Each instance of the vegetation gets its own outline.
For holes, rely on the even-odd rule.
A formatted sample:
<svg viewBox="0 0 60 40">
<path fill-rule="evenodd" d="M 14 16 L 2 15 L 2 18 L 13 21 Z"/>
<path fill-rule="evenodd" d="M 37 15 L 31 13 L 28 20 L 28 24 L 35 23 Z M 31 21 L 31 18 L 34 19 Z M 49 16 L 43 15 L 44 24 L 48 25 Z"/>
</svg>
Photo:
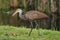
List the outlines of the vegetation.
<svg viewBox="0 0 60 40">
<path fill-rule="evenodd" d="M 0 26 L 0 40 L 60 40 L 60 32 L 56 31 L 49 30 L 43 29 L 45 30 L 40 29 L 40 34 L 42 35 L 38 36 L 38 34 L 37 29 L 34 29 L 33 32 L 32 32 L 30 37 L 29 38 L 28 34 L 30 30 L 29 28 L 24 28 L 23 26 L 21 27 L 8 26 Z"/>
<path fill-rule="evenodd" d="M 39 30 L 40 32 L 40 37 L 38 34 L 38 30 L 37 29 L 33 29 L 33 33 L 32 31 L 30 38 L 28 35 L 30 31 L 30 28 L 26 28 L 23 26 L 17 27 L 13 27 L 18 25 L 20 24 L 17 24 L 18 21 L 19 23 L 19 18 L 18 20 L 17 15 L 13 17 L 11 17 L 11 14 L 16 10 L 10 10 L 10 6 L 12 6 L 8 3 L 10 3 L 10 0 L 0 0 L 0 40 L 60 40 L 60 31 L 54 31 L 56 30 L 60 30 L 60 25 L 59 27 L 60 22 L 59 15 L 60 11 L 59 13 L 60 8 L 59 5 L 60 5 L 60 1 L 58 0 L 51 0 L 53 1 L 49 0 L 50 1 L 47 0 L 43 1 L 45 0 L 40 0 L 36 1 L 38 0 L 33 0 L 34 2 L 35 11 L 36 10 L 40 10 L 38 11 L 45 12 L 49 17 L 51 14 L 51 19 L 48 20 L 47 25 L 48 23 L 48 25 L 43 26 L 45 25 L 42 25 L 45 24 L 45 19 L 44 21 L 43 19 L 44 22 L 41 22 L 41 24 L 42 26 L 40 27 L 44 26 L 46 28 L 48 26 L 49 26 L 49 24 L 52 24 L 50 26 L 53 27 L 50 29 L 56 29 L 54 30 L 49 30 L 43 29 L 45 30 L 41 29 Z M 18 0 L 18 4 L 17 7 L 23 7 L 23 13 L 24 13 L 29 10 L 29 0 L 21 1 L 23 0 Z M 15 25 L 13 26 L 1 26 L 3 25 Z M 20 26 L 21 25 L 25 23 L 24 21 L 20 22 L 21 23 Z M 32 2 L 31 1 L 31 3 L 32 3 Z M 50 4 L 50 5 L 49 6 L 49 4 Z M 50 9 L 50 10 L 49 11 L 49 9 Z M 57 12 L 57 13 L 56 14 L 56 12 Z M 49 13 L 50 13 L 50 14 L 49 15 Z M 24 23 L 22 23 L 22 22 L 23 22 Z M 50 20 L 50 22 L 49 21 Z"/>
<path fill-rule="evenodd" d="M 37 10 L 42 12 L 45 12 L 49 16 L 49 18 L 47 22 L 48 25 L 47 26 L 50 27 L 50 29 L 60 30 L 60 18 L 59 17 L 60 16 L 60 12 L 59 12 L 60 8 L 59 5 L 60 5 L 60 1 L 59 0 L 39 0 L 37 1 L 37 0 L 33 0 L 33 2 L 29 1 L 29 0 L 23 0 L 23 1 L 22 0 L 17 0 L 18 2 L 15 2 L 15 0 L 13 0 L 14 1 L 14 3 L 11 4 L 16 5 L 17 4 L 17 6 L 16 7 L 22 7 L 23 8 L 23 14 L 28 11 L 29 9 L 32 9 L 29 6 L 32 6 L 30 5 L 30 2 L 32 3 L 33 5 L 32 5 L 33 6 L 34 5 L 33 9 Z M 17 17 L 17 15 L 14 16 L 14 17 L 11 16 L 13 12 L 16 10 L 10 10 L 11 7 L 10 0 L 0 0 L 0 25 L 15 25 L 16 27 L 17 25 L 21 25 L 21 22 L 24 24 L 25 22 L 23 21 L 23 22 L 21 21 L 20 23 L 17 24 L 17 22 L 19 22 L 19 18 Z M 43 20 L 41 24 L 45 24 L 46 21 L 43 22 Z M 15 3 L 17 3 L 15 4 Z M 12 0 L 11 0 L 12 1 Z M 50 10 L 49 10 L 50 9 Z M 42 26 L 41 27 L 42 27 Z"/>
</svg>

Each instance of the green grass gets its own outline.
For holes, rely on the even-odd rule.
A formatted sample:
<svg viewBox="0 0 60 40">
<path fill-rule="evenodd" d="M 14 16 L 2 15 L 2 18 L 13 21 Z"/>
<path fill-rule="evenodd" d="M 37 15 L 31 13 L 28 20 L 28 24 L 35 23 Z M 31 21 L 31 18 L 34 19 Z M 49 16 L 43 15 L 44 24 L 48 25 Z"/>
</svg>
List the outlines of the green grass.
<svg viewBox="0 0 60 40">
<path fill-rule="evenodd" d="M 43 29 L 45 30 L 40 29 L 40 36 L 38 36 L 38 33 L 36 29 L 32 30 L 34 31 L 32 32 L 30 37 L 29 38 L 28 34 L 30 30 L 30 29 L 22 27 L 18 27 L 8 26 L 0 26 L 0 40 L 60 40 L 60 32 L 56 31 L 47 30 Z"/>
</svg>

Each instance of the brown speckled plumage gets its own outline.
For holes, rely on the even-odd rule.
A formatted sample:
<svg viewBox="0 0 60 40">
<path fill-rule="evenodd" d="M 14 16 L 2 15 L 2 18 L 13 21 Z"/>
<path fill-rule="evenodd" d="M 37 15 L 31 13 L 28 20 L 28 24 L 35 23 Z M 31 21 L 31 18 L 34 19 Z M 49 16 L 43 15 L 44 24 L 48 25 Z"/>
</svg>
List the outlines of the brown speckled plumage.
<svg viewBox="0 0 60 40">
<path fill-rule="evenodd" d="M 29 11 L 25 14 L 24 15 L 25 18 L 31 20 L 43 19 L 47 19 L 49 17 L 47 15 L 41 12 L 32 10 L 30 11 Z"/>
</svg>

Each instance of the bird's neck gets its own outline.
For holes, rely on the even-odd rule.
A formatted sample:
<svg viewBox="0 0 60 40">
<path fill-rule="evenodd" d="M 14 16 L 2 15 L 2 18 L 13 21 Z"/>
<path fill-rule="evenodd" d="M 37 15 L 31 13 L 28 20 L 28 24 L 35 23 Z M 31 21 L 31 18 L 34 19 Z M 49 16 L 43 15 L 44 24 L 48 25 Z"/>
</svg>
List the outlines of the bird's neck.
<svg viewBox="0 0 60 40">
<path fill-rule="evenodd" d="M 19 15 L 20 19 L 24 19 L 25 21 L 24 15 L 21 13 L 19 13 Z"/>
<path fill-rule="evenodd" d="M 22 18 L 23 16 L 21 12 L 19 12 L 19 17 Z"/>
</svg>

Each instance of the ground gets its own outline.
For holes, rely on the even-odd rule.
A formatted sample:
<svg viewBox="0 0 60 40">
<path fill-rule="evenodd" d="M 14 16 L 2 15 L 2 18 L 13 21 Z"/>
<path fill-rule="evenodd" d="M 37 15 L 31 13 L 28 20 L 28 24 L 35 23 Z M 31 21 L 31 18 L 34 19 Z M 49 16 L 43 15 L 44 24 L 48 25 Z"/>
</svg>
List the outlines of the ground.
<svg viewBox="0 0 60 40">
<path fill-rule="evenodd" d="M 48 30 L 44 29 L 40 29 L 40 36 L 38 36 L 38 34 L 37 29 L 34 29 L 33 32 L 32 32 L 30 37 L 29 38 L 28 34 L 30 30 L 30 28 L 24 28 L 23 26 L 21 27 L 8 26 L 0 26 L 0 40 L 60 40 L 60 32 L 56 31 Z"/>
</svg>

